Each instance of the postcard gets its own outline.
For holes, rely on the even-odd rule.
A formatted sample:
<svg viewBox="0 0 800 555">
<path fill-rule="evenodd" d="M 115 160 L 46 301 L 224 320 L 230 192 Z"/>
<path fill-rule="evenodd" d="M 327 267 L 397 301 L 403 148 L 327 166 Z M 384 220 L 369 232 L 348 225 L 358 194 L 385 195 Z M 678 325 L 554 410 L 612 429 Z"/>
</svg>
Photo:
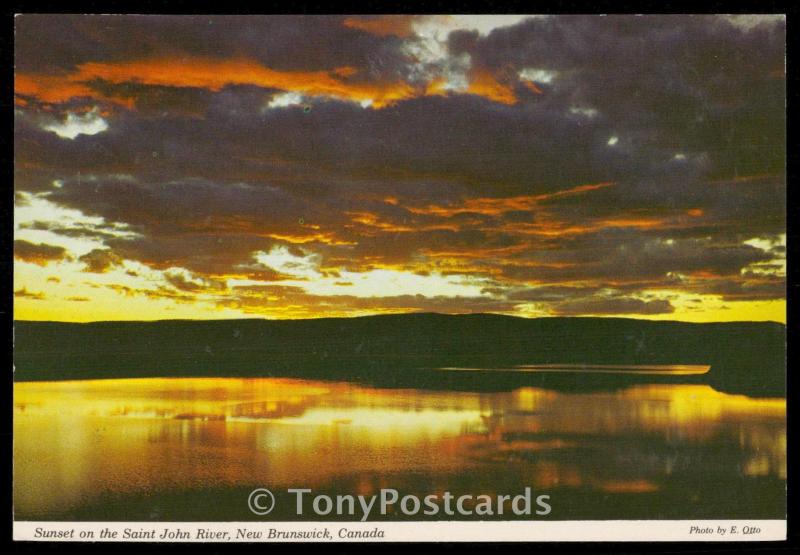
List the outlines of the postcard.
<svg viewBox="0 0 800 555">
<path fill-rule="evenodd" d="M 20 14 L 15 17 L 14 148 L 14 303 L 13 526 L 15 540 L 139 542 L 668 541 L 762 541 L 786 539 L 786 27 L 784 15 L 148 15 Z"/>
</svg>

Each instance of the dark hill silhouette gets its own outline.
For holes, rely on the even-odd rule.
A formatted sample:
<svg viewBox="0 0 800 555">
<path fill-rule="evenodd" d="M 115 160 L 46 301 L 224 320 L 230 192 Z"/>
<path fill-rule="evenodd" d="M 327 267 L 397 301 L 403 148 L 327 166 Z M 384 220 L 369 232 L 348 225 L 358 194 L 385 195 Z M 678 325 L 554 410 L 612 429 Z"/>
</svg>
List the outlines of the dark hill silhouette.
<svg viewBox="0 0 800 555">
<path fill-rule="evenodd" d="M 564 388 L 613 387 L 633 381 L 678 381 L 688 383 L 708 383 L 719 390 L 757 395 L 785 395 L 785 325 L 771 322 L 693 323 L 612 318 L 522 318 L 492 314 L 450 315 L 418 313 L 350 318 L 327 318 L 300 320 L 243 320 L 67 323 L 20 321 L 15 322 L 15 377 L 16 381 L 100 378 L 175 376 L 288 376 L 354 380 L 386 386 L 497 389 L 524 384 Z M 705 376 L 589 376 L 583 375 L 435 372 L 430 368 L 460 366 L 494 368 L 543 363 L 569 364 L 711 364 L 711 371 Z"/>
</svg>

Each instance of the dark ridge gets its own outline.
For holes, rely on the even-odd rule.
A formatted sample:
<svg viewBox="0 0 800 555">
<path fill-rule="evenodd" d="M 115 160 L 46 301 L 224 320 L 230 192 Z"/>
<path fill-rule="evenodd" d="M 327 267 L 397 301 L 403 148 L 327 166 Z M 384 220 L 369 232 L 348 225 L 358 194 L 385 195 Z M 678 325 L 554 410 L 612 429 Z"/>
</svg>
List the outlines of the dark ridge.
<svg viewBox="0 0 800 555">
<path fill-rule="evenodd" d="M 710 384 L 718 390 L 760 396 L 785 396 L 786 326 L 773 322 L 693 323 L 612 318 L 548 318 L 530 319 L 490 314 L 452 315 L 419 313 L 348 318 L 327 318 L 300 320 L 179 320 L 77 323 L 15 321 L 15 381 L 173 376 L 286 376 L 359 381 L 390 387 L 501 389 L 526 385 L 572 389 L 591 387 L 616 387 L 637 381 L 663 381 Z M 512 375 L 508 374 L 437 372 L 430 368 L 458 366 L 492 368 L 545 363 L 568 364 L 711 364 L 711 371 L 705 376 L 645 377 L 542 374 Z"/>
</svg>

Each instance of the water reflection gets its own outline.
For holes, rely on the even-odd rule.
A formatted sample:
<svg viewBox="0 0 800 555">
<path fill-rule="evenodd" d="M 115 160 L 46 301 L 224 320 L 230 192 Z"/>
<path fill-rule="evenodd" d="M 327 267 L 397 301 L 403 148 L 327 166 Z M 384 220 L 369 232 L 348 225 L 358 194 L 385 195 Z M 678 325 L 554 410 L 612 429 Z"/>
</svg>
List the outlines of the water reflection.
<svg viewBox="0 0 800 555">
<path fill-rule="evenodd" d="M 732 496 L 756 479 L 779 485 L 768 492 L 750 488 L 746 502 L 772 506 L 780 513 L 783 498 L 773 499 L 786 477 L 785 400 L 757 399 L 721 393 L 702 385 L 641 385 L 615 392 L 569 394 L 528 387 L 505 393 L 481 393 L 375 389 L 351 384 L 279 379 L 223 379 L 148 379 L 15 383 L 14 494 L 16 518 L 46 518 L 98 504 L 104 499 L 167 492 L 233 488 L 267 484 L 276 487 L 342 488 L 345 493 L 369 493 L 383 486 L 429 493 L 464 488 L 473 493 L 493 493 L 526 485 L 549 491 L 580 492 L 585 505 L 586 495 L 655 495 L 671 502 L 682 496 L 699 504 L 720 494 L 713 490 L 724 487 Z"/>
</svg>

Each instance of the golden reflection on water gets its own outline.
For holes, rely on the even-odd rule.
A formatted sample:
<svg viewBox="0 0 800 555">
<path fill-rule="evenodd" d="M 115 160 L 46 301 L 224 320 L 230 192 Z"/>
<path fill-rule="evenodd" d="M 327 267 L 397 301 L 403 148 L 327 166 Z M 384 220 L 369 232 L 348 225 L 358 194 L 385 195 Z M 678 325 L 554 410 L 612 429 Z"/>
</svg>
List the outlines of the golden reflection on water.
<svg viewBox="0 0 800 555">
<path fill-rule="evenodd" d="M 690 470 L 698 453 L 722 459 L 719 472 L 786 479 L 785 400 L 757 399 L 721 393 L 703 385 L 640 385 L 614 392 L 566 393 L 534 388 L 498 393 L 377 389 L 350 384 L 283 379 L 243 379 L 223 378 L 179 379 L 159 378 L 14 384 L 14 498 L 16 510 L 31 515 L 83 505 L 102 495 L 157 492 L 172 489 L 223 487 L 251 485 L 326 487 L 342 478 L 353 478 L 361 493 L 398 484 L 376 483 L 369 477 L 411 476 L 431 491 L 448 488 L 448 481 L 471 471 L 541 488 L 584 487 L 607 493 L 646 493 L 670 487 L 671 479 Z"/>
</svg>

